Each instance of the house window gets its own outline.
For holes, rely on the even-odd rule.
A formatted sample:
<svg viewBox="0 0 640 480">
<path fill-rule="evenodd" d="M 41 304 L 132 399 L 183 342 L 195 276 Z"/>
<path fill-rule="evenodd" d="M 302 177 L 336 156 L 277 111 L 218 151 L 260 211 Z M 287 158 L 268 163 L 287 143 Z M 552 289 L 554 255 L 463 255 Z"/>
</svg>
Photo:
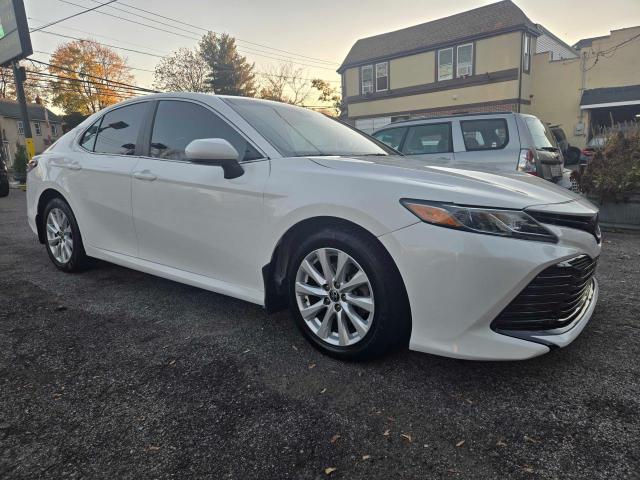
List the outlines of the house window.
<svg viewBox="0 0 640 480">
<path fill-rule="evenodd" d="M 384 62 L 376 64 L 376 91 L 384 91 L 388 90 L 389 85 L 388 78 L 388 62 Z"/>
<path fill-rule="evenodd" d="M 18 136 L 19 135 L 24 135 L 24 126 L 22 121 L 17 121 Z"/>
<path fill-rule="evenodd" d="M 528 73 L 530 71 L 531 55 L 531 37 L 525 33 L 523 43 L 523 71 Z"/>
<path fill-rule="evenodd" d="M 456 77 L 464 77 L 469 76 L 473 74 L 473 44 L 472 43 L 468 44 L 462 45 L 457 46 L 457 58 Z"/>
<path fill-rule="evenodd" d="M 35 132 L 37 136 L 41 136 L 42 135 L 41 126 L 39 122 L 34 122 Z"/>
<path fill-rule="evenodd" d="M 361 72 L 362 94 L 366 94 L 374 92 L 373 77 L 373 66 L 371 65 L 361 66 Z"/>
<path fill-rule="evenodd" d="M 438 51 L 438 81 L 449 80 L 453 78 L 453 48 L 446 48 Z"/>
<path fill-rule="evenodd" d="M 51 132 L 52 136 L 57 136 L 57 125 L 55 124 L 51 124 Z"/>
</svg>

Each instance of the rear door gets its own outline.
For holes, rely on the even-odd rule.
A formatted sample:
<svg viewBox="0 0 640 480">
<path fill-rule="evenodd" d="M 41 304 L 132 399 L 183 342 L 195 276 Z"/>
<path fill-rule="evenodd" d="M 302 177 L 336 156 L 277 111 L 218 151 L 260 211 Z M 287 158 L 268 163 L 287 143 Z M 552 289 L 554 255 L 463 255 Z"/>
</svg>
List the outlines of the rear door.
<svg viewBox="0 0 640 480">
<path fill-rule="evenodd" d="M 489 116 L 482 116 L 460 119 L 460 143 L 455 146 L 456 167 L 500 173 L 515 173 L 520 152 L 520 144 L 513 115 Z"/>
<path fill-rule="evenodd" d="M 426 164 L 435 165 L 449 165 L 454 163 L 455 157 L 453 150 L 452 121 L 440 121 L 436 122 L 409 126 L 401 148 L 402 153 L 425 161 Z"/>
<path fill-rule="evenodd" d="M 64 177 L 68 183 L 68 190 L 72 192 L 74 201 L 82 228 L 83 240 L 87 245 L 112 252 L 133 256 L 137 255 L 137 242 L 131 212 L 131 174 L 139 159 L 141 131 L 151 102 L 139 102 L 110 110 L 84 132 L 80 140 L 80 152 L 64 165 L 70 172 Z"/>
</svg>

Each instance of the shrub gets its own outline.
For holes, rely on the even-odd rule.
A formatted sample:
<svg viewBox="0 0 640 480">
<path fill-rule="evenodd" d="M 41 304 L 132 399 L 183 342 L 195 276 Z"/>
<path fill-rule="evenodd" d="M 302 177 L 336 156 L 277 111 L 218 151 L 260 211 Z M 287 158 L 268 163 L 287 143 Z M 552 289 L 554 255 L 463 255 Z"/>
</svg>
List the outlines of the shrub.
<svg viewBox="0 0 640 480">
<path fill-rule="evenodd" d="M 626 201 L 632 193 L 640 192 L 640 125 L 633 128 L 629 128 L 623 131 L 619 130 L 611 132 L 603 148 L 595 152 L 580 179 L 580 187 L 586 193 L 596 198 L 601 202 L 606 200 L 619 201 Z"/>
<path fill-rule="evenodd" d="M 26 179 L 26 170 L 28 161 L 28 157 L 26 149 L 27 148 L 23 145 L 16 143 L 16 153 L 13 165 L 14 177 L 17 181 L 21 183 L 25 183 Z"/>
</svg>

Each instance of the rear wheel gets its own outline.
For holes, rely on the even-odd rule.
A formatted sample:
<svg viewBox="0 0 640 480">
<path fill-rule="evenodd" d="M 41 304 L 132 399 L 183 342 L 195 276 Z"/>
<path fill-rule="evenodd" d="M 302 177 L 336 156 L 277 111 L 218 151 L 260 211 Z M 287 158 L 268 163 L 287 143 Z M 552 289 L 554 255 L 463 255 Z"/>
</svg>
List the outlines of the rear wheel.
<svg viewBox="0 0 640 480">
<path fill-rule="evenodd" d="M 80 270 L 86 265 L 87 259 L 82 242 L 81 235 L 74 215 L 71 209 L 66 202 L 59 198 L 54 198 L 47 205 L 44 210 L 42 219 L 43 223 L 43 228 L 46 238 L 46 246 L 48 255 L 56 267 L 61 270 L 67 272 L 72 272 Z"/>
<path fill-rule="evenodd" d="M 338 358 L 358 360 L 378 356 L 407 338 L 410 324 L 408 304 L 400 276 L 387 253 L 378 242 L 355 229 L 348 229 L 339 231 L 323 231 L 308 237 L 299 247 L 290 265 L 288 278 L 291 308 L 298 326 L 309 341 L 323 352 Z"/>
</svg>

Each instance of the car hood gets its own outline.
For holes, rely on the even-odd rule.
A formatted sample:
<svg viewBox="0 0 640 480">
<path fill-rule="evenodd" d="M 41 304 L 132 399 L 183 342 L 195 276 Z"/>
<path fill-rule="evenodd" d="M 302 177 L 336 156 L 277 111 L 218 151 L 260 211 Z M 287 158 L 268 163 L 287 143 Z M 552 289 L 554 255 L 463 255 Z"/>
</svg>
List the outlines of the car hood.
<svg viewBox="0 0 640 480">
<path fill-rule="evenodd" d="M 322 166 L 358 176 L 383 178 L 390 182 L 403 184 L 407 197 L 414 196 L 421 185 L 429 190 L 429 200 L 490 207 L 520 209 L 530 208 L 576 214 L 588 214 L 597 212 L 597 208 L 578 194 L 535 176 L 523 173 L 502 174 L 426 165 L 418 159 L 402 156 L 324 156 L 320 157 L 309 157 L 310 160 Z M 558 208 L 548 208 L 556 203 Z"/>
</svg>

